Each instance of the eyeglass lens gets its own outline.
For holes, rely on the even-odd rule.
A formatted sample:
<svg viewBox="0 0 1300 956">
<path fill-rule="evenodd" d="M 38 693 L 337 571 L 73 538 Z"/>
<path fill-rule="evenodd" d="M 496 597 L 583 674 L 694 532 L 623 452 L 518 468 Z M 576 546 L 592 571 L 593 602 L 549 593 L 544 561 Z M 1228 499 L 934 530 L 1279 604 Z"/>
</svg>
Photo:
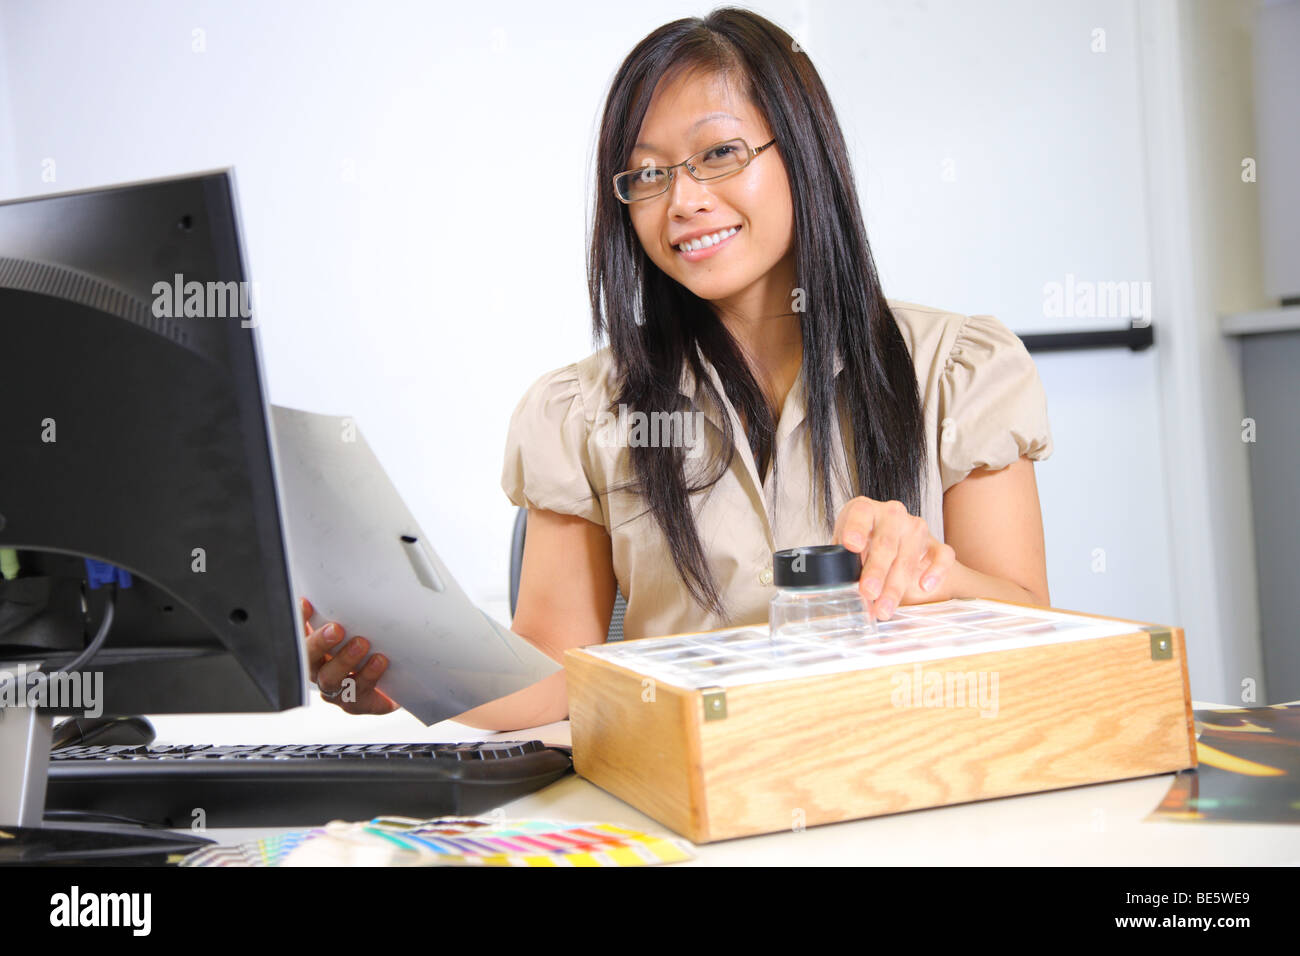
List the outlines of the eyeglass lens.
<svg viewBox="0 0 1300 956">
<path fill-rule="evenodd" d="M 704 180 L 718 178 L 737 171 L 745 166 L 749 158 L 749 151 L 743 140 L 737 139 L 709 147 L 686 160 L 693 168 L 697 179 Z M 650 198 L 666 191 L 670 182 L 670 171 L 663 167 L 650 166 L 620 174 L 616 182 L 616 188 L 623 198 L 630 201 Z"/>
</svg>

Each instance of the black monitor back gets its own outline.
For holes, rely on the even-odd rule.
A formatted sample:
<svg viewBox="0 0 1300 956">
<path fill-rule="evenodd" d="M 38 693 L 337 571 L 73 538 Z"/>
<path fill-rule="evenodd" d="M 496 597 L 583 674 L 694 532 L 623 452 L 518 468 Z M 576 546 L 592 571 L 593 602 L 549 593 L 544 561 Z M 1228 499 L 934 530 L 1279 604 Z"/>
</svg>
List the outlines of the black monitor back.
<svg viewBox="0 0 1300 956">
<path fill-rule="evenodd" d="M 103 671 L 104 711 L 115 714 L 282 710 L 304 702 L 300 642 L 276 487 L 273 449 L 253 317 L 227 312 L 229 283 L 245 283 L 232 174 L 221 172 L 0 203 L 0 548 L 19 549 L 23 576 L 0 584 L 0 661 L 69 659 L 95 629 L 107 591 L 87 588 L 83 556 L 108 562 L 131 573 L 134 585 L 117 592 L 117 615 L 110 637 L 90 669 Z M 175 295 L 187 288 L 219 291 L 195 298 Z"/>
</svg>

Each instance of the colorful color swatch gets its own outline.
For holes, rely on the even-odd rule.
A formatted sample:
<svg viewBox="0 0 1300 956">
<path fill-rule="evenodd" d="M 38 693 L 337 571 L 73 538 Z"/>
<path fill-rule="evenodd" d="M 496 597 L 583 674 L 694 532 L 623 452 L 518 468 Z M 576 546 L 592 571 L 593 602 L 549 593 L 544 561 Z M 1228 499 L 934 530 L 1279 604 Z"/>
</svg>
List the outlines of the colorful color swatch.
<svg viewBox="0 0 1300 956">
<path fill-rule="evenodd" d="M 694 858 L 686 843 L 678 839 L 650 835 L 608 823 L 571 823 L 542 820 L 499 820 L 489 817 L 419 820 L 397 817 L 381 817 L 365 822 L 333 822 L 323 827 L 264 839 L 231 847 L 207 847 L 188 855 L 179 864 L 183 866 L 426 866 L 449 865 L 511 866 L 638 866 L 677 862 Z"/>
</svg>

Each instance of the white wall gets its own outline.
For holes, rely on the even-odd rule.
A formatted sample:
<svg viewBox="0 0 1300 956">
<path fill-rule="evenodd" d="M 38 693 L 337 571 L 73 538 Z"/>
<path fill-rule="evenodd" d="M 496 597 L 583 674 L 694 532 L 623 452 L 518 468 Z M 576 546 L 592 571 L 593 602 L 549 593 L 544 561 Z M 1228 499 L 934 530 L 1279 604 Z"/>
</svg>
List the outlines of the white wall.
<svg viewBox="0 0 1300 956">
<path fill-rule="evenodd" d="M 1264 242 L 1263 265 L 1270 299 L 1294 299 L 1300 295 L 1300 226 L 1296 221 L 1295 211 L 1300 207 L 1300 184 L 1293 172 L 1300 163 L 1300 132 L 1295 121 L 1296 92 L 1300 87 L 1300 0 L 1263 0 L 1257 13 L 1258 53 L 1254 74 L 1257 96 L 1255 103 L 1260 113 L 1257 159 L 1264 172 L 1259 181 L 1260 194 L 1267 199 L 1262 209 Z"/>
<path fill-rule="evenodd" d="M 1259 702 L 1265 700 L 1246 443 L 1241 442 L 1243 405 L 1239 348 L 1219 331 L 1218 304 L 1250 302 L 1260 294 L 1258 232 L 1250 227 L 1255 194 L 1240 180 L 1240 160 L 1255 150 L 1250 114 L 1250 4 L 1197 1 L 1143 0 L 1143 96 L 1149 124 L 1145 141 L 1153 275 L 1172 318 L 1157 350 L 1163 444 L 1171 472 L 1164 503 L 1171 517 L 1172 565 L 1181 622 L 1187 630 L 1193 689 L 1204 698 L 1243 703 L 1243 682 L 1253 682 Z"/>
<path fill-rule="evenodd" d="M 504 600 L 511 508 L 498 486 L 507 419 L 524 388 L 538 375 L 590 352 L 583 255 L 591 157 L 601 101 L 616 67 L 637 40 L 665 21 L 710 10 L 708 3 L 450 6 L 408 3 L 53 2 L 0 4 L 0 53 L 12 90 L 13 176 L 0 179 L 0 195 L 25 195 L 236 165 L 251 276 L 263 286 L 262 341 L 272 402 L 355 416 L 442 556 L 472 595 L 485 604 Z M 1093 281 L 1150 280 L 1162 237 L 1151 230 L 1138 16 L 1129 0 L 861 3 L 790 1 L 752 5 L 784 26 L 809 50 L 830 89 L 852 151 L 871 238 L 888 296 L 997 317 L 1019 332 L 1117 326 L 1117 319 L 1055 320 L 1043 314 L 1043 285 L 1070 275 Z M 1196 647 L 1218 647 L 1228 626 L 1217 612 L 1187 620 L 1187 592 L 1205 569 L 1185 570 L 1178 589 L 1170 500 L 1185 471 L 1163 442 L 1179 410 L 1161 402 L 1158 350 L 1146 353 L 1096 352 L 1040 357 L 1058 452 L 1039 468 L 1054 604 L 1184 626 Z M 1203 697 L 1222 696 L 1221 654 L 1193 661 L 1193 688 Z M 1156 299 L 1155 327 L 1187 319 Z M 57 161 L 57 183 L 40 181 L 40 161 Z M 522 194 L 508 187 L 524 167 L 531 171 Z M 537 184 L 538 167 L 554 170 L 553 182 Z M 1105 29 L 1106 52 L 1094 51 L 1097 28 Z"/>
<path fill-rule="evenodd" d="M 808 47 L 829 88 L 853 154 L 871 238 L 887 291 L 901 299 L 939 304 L 964 313 L 994 313 L 1020 333 L 1118 327 L 1125 323 L 1110 317 L 1056 318 L 1044 314 L 1044 284 L 1072 275 L 1083 281 L 1149 279 L 1139 144 L 1143 130 L 1137 84 L 1136 23 L 1130 0 L 1079 0 L 1045 3 L 1040 0 L 929 0 L 925 3 L 815 3 Z"/>
<path fill-rule="evenodd" d="M 16 191 L 16 182 L 14 134 L 9 89 L 9 72 L 4 39 L 6 35 L 5 22 L 7 12 L 4 4 L 0 4 L 0 197 L 8 197 Z"/>
</svg>

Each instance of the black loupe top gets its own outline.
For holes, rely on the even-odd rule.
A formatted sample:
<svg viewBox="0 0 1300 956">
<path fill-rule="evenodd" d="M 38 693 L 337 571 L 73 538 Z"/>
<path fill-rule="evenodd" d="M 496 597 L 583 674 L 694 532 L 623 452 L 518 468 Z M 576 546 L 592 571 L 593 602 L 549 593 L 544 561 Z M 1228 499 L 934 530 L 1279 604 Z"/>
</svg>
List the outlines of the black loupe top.
<svg viewBox="0 0 1300 956">
<path fill-rule="evenodd" d="M 775 552 L 773 562 L 773 577 L 775 585 L 780 588 L 823 587 L 856 583 L 862 572 L 861 556 L 839 545 L 823 546 L 799 547 Z"/>
</svg>

